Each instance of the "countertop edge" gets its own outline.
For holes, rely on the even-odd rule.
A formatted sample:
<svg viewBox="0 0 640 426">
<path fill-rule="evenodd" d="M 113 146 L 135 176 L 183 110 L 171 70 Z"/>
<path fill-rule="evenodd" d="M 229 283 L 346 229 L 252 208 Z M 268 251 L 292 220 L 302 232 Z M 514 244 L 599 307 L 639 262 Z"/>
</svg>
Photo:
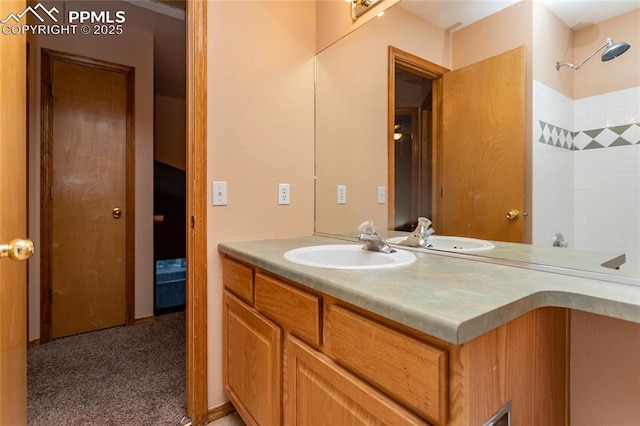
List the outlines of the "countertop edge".
<svg viewBox="0 0 640 426">
<path fill-rule="evenodd" d="M 453 344 L 462 344 L 535 309 L 546 307 L 557 307 L 575 309 L 640 323 L 640 310 L 636 304 L 568 291 L 544 289 L 529 294 L 481 314 L 460 322 L 452 321 L 429 312 L 414 310 L 373 294 L 364 294 L 351 287 L 342 285 L 337 281 L 324 277 L 312 268 L 286 264 L 286 261 L 273 261 L 264 256 L 252 254 L 250 250 L 244 250 L 234 247 L 232 243 L 219 243 L 218 248 L 219 252 L 305 286 L 422 332 Z M 313 236 L 320 241 L 331 242 L 331 238 Z M 273 239 L 274 242 L 283 239 Z"/>
</svg>

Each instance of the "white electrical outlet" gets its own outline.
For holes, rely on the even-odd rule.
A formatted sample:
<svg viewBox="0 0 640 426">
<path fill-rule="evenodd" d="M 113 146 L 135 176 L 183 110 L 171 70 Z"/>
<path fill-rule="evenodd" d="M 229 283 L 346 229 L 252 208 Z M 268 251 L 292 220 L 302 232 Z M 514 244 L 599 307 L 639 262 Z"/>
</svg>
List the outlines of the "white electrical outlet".
<svg viewBox="0 0 640 426">
<path fill-rule="evenodd" d="M 377 189 L 377 203 L 380 204 L 385 204 L 386 200 L 386 188 L 383 186 L 378 186 Z"/>
<path fill-rule="evenodd" d="M 337 185 L 337 204 L 346 204 L 346 185 Z"/>
<path fill-rule="evenodd" d="M 289 205 L 290 203 L 290 184 L 286 183 L 279 183 L 278 186 L 278 204 L 281 205 Z"/>
<path fill-rule="evenodd" d="M 214 181 L 212 185 L 212 204 L 215 206 L 222 206 L 227 205 L 227 182 L 223 181 Z"/>
</svg>

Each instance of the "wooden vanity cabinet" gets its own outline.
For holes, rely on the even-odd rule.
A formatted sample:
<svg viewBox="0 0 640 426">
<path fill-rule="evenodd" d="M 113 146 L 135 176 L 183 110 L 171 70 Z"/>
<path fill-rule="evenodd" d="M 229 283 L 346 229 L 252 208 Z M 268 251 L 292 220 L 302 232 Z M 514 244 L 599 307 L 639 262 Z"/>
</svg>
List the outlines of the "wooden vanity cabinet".
<svg viewBox="0 0 640 426">
<path fill-rule="evenodd" d="M 415 415 L 383 393 L 370 386 L 323 354 L 293 336 L 287 335 L 285 349 L 286 363 L 285 381 L 286 385 L 285 402 L 285 424 L 290 425 L 346 426 L 351 425 L 428 425 L 426 421 Z"/>
<path fill-rule="evenodd" d="M 446 384 L 441 387 L 446 371 L 446 353 L 375 323 L 336 304 L 335 300 L 315 294 L 287 281 L 259 271 L 226 257 L 223 261 L 224 304 L 223 313 L 224 390 L 246 424 L 267 425 L 353 425 L 357 424 L 388 425 L 430 425 L 419 408 L 426 404 L 415 400 L 425 396 L 438 402 L 436 408 L 426 414 L 442 421 L 447 407 L 438 398 L 446 399 Z M 427 384 L 427 391 L 423 389 L 424 368 L 423 361 L 435 361 L 427 366 L 428 378 L 435 376 L 437 385 Z M 326 325 L 333 322 L 333 332 Z M 438 393 L 432 398 L 434 385 Z M 356 353 L 355 357 L 348 356 L 351 351 Z M 376 335 L 384 338 L 378 342 Z"/>
<path fill-rule="evenodd" d="M 554 308 L 536 309 L 464 344 L 454 345 L 378 316 L 259 269 L 224 257 L 223 375 L 225 392 L 245 422 L 252 425 L 349 425 L 362 424 L 462 426 L 483 424 L 508 401 L 512 401 L 512 424 L 539 424 L 568 425 L 568 315 L 566 309 Z"/>
<path fill-rule="evenodd" d="M 278 326 L 267 320 L 226 290 L 223 297 L 223 338 L 224 358 L 223 379 L 225 392 L 235 407 L 247 424 L 264 425 L 281 425 L 282 347 L 282 331 Z"/>
</svg>

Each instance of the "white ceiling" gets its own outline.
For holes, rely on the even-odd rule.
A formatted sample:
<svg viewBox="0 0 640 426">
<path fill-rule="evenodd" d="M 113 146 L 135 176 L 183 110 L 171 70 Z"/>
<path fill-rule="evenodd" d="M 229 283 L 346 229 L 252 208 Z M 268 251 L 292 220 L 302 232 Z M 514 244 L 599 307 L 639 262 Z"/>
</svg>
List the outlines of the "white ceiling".
<svg viewBox="0 0 640 426">
<path fill-rule="evenodd" d="M 413 13 L 423 17 L 443 28 L 454 30 L 461 28 L 512 5 L 521 0 L 401 0 L 400 5 Z M 595 23 L 601 22 L 640 7 L 640 0 L 532 0 L 541 1 L 569 27 L 573 29 L 579 29 Z"/>
</svg>

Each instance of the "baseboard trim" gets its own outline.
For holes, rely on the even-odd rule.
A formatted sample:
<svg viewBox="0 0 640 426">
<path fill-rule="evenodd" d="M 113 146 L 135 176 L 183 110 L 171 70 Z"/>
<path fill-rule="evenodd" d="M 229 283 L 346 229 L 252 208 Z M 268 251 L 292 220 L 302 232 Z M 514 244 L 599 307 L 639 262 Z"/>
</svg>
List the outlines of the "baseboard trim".
<svg viewBox="0 0 640 426">
<path fill-rule="evenodd" d="M 155 320 L 155 316 L 152 315 L 147 317 L 137 318 L 134 321 L 134 325 L 142 324 L 152 322 L 156 321 Z"/>
<path fill-rule="evenodd" d="M 146 323 L 153 322 L 156 320 L 154 315 L 146 317 L 138 318 L 134 320 L 134 325 L 136 325 Z M 35 339 L 27 342 L 27 349 L 29 349 L 40 345 L 41 344 L 40 339 L 41 338 L 37 338 Z"/>
<path fill-rule="evenodd" d="M 222 404 L 212 408 L 208 410 L 207 423 L 209 423 L 213 421 L 231 414 L 236 411 L 236 410 L 229 400 L 228 402 Z"/>
</svg>

